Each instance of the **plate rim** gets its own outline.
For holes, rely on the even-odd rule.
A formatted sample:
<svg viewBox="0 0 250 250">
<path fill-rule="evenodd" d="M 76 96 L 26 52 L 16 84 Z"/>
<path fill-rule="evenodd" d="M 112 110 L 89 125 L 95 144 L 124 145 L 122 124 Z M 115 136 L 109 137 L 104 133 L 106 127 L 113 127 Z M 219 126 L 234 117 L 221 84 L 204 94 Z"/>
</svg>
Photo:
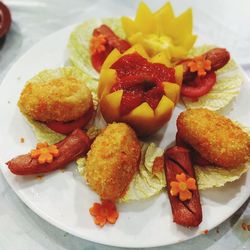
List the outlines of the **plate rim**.
<svg viewBox="0 0 250 250">
<path fill-rule="evenodd" d="M 29 207 L 33 212 L 48 223 L 58 228 L 59 229 L 79 238 L 96 243 L 109 246 L 129 248 L 147 248 L 154 247 L 167 246 L 190 240 L 201 235 L 202 234 L 197 232 L 190 236 L 180 241 L 176 240 L 172 241 L 168 244 L 164 243 L 164 241 L 159 242 L 159 244 L 140 244 L 135 245 L 132 243 L 128 243 L 127 245 L 121 244 L 117 241 L 117 243 L 111 243 L 107 240 L 99 240 L 96 238 L 86 235 L 84 236 L 76 231 L 71 229 L 49 216 L 41 210 L 25 197 L 22 193 L 15 189 L 10 180 L 7 176 L 7 172 L 4 169 L 0 168 L 2 174 L 7 183 L 23 203 Z M 64 31 L 72 31 L 77 26 L 82 23 L 77 23 L 75 24 L 69 25 L 58 30 L 53 32 L 36 43 L 23 53 L 19 57 L 15 59 L 15 61 L 4 75 L 1 82 L 0 87 L 0 91 L 6 87 L 7 83 L 5 80 L 14 67 L 19 63 L 19 61 L 23 60 L 29 52 L 44 43 L 46 39 L 51 39 L 51 37 L 56 36 L 60 33 Z M 249 190 L 241 201 L 236 208 L 232 214 L 228 214 L 212 226 L 209 230 L 213 229 L 225 221 L 230 217 L 237 211 L 243 206 L 242 205 L 246 202 L 250 195 L 250 188 Z M 250 82 L 249 78 L 241 66 L 237 63 L 238 66 L 243 73 L 244 81 Z M 0 166 L 5 166 L 5 165 L 0 156 Z M 64 49 L 67 50 L 67 47 Z"/>
</svg>

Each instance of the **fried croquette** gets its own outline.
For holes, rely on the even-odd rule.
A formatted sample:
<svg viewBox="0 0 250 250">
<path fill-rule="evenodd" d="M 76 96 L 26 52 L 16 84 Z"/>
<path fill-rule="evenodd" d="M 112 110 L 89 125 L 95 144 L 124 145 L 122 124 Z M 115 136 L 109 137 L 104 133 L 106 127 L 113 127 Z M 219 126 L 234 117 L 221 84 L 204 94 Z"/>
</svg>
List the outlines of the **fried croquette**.
<svg viewBox="0 0 250 250">
<path fill-rule="evenodd" d="M 250 159 L 250 137 L 238 126 L 229 119 L 222 116 L 212 111 L 205 109 L 192 109 L 181 113 L 177 120 L 177 124 L 178 132 L 181 138 L 192 146 L 195 150 L 199 152 L 203 158 L 214 164 L 228 169 L 236 167 L 246 162 Z"/>
<path fill-rule="evenodd" d="M 73 77 L 62 77 L 45 82 L 36 83 L 32 82 L 28 82 L 24 88 L 22 92 L 19 100 L 18 105 L 21 111 L 35 120 L 42 121 L 42 122 L 57 121 L 63 122 L 72 121 L 79 118 L 85 114 L 93 105 L 92 97 L 90 91 L 84 82 L 80 81 Z"/>
<path fill-rule="evenodd" d="M 85 171 L 85 178 L 92 189 L 97 192 L 102 199 L 115 200 L 122 197 L 125 193 L 134 175 L 137 171 L 139 166 L 141 148 L 135 133 L 129 126 L 124 123 L 114 123 L 107 126 L 101 134 L 95 139 L 87 156 Z"/>
</svg>

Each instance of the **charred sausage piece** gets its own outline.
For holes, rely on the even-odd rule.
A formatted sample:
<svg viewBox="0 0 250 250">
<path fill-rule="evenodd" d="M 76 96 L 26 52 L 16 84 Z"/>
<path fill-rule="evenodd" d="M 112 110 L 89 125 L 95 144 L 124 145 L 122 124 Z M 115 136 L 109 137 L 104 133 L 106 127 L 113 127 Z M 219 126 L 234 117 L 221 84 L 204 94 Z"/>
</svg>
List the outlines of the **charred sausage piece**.
<svg viewBox="0 0 250 250">
<path fill-rule="evenodd" d="M 171 192 L 171 183 L 176 181 L 176 176 L 184 173 L 187 177 L 195 179 L 195 175 L 193 167 L 191 161 L 189 150 L 182 147 L 175 146 L 165 151 L 165 171 L 167 183 L 167 190 L 171 205 L 173 217 L 173 221 L 178 224 L 187 227 L 196 227 L 201 223 L 202 219 L 202 212 L 199 194 L 198 187 L 194 190 L 191 191 L 192 193 L 191 199 L 183 201 L 177 196 L 174 196 Z"/>
<path fill-rule="evenodd" d="M 210 60 L 211 62 L 211 71 L 215 71 L 223 67 L 227 64 L 230 59 L 230 55 L 228 51 L 226 49 L 222 48 L 215 48 L 210 50 L 204 54 L 205 59 Z"/>
<path fill-rule="evenodd" d="M 49 163 L 40 164 L 37 159 L 32 158 L 30 153 L 23 155 L 17 157 L 11 160 L 6 163 L 13 174 L 20 175 L 31 175 L 44 173 L 53 171 L 59 169 L 64 168 L 68 164 L 74 160 L 81 155 L 85 155 L 90 148 L 90 140 L 88 136 L 80 129 L 75 129 L 71 134 L 61 141 L 59 143 L 55 144 L 59 151 L 59 156 Z"/>
<path fill-rule="evenodd" d="M 214 165 L 211 163 L 203 157 L 201 156 L 199 152 L 195 150 L 192 146 L 183 140 L 180 135 L 179 132 L 177 132 L 176 137 L 176 146 L 184 147 L 185 148 L 189 150 L 190 150 L 192 162 L 194 164 L 196 164 L 200 166 L 203 166 Z"/>
<path fill-rule="evenodd" d="M 230 59 L 230 54 L 226 49 L 222 48 L 215 48 L 210 50 L 204 54 L 203 55 L 206 60 L 210 60 L 211 62 L 211 69 L 209 72 L 218 70 L 226 65 Z M 196 72 L 190 72 L 190 68 L 188 67 L 188 63 L 193 59 L 187 59 L 178 63 L 178 64 L 182 64 L 184 68 L 183 79 L 184 82 L 190 81 L 196 77 Z"/>
</svg>

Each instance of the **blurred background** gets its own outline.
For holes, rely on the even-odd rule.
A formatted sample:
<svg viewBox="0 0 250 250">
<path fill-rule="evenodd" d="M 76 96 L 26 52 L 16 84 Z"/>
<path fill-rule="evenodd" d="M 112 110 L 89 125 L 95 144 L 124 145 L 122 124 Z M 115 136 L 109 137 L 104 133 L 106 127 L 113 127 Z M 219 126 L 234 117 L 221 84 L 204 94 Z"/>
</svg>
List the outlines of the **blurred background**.
<svg viewBox="0 0 250 250">
<path fill-rule="evenodd" d="M 66 26 L 82 22 L 90 17 L 101 16 L 118 16 L 115 10 L 119 9 L 120 14 L 134 16 L 139 0 L 5 0 L 4 2 L 10 9 L 12 16 L 12 26 L 6 38 L 0 40 L 0 84 L 6 73 L 11 66 L 23 53 L 40 40 L 52 33 Z M 250 0 L 172 0 L 173 6 L 177 15 L 189 7 L 193 7 L 195 33 L 202 37 L 203 41 L 227 48 L 242 67 L 250 76 Z M 85 241 L 72 236 L 52 226 L 38 217 L 17 198 L 0 173 L 0 250 L 19 249 L 51 249 L 55 250 L 60 249 L 111 249 L 110 247 L 106 247 Z M 182 249 L 250 249 L 250 232 L 242 229 L 242 223 L 250 223 L 250 208 L 247 201 L 241 209 L 228 220 L 205 236 L 201 236 L 193 240 L 172 246 L 160 248 L 173 250 Z M 154 10 L 166 2 L 165 0 L 144 0 Z"/>
</svg>

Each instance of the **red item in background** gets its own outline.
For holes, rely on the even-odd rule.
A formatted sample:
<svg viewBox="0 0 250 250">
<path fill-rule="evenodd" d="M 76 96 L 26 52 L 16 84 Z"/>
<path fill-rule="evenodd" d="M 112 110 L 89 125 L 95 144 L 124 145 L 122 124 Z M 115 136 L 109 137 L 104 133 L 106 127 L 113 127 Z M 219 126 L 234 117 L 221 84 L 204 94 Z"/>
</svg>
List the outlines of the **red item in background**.
<svg viewBox="0 0 250 250">
<path fill-rule="evenodd" d="M 4 3 L 0 1 L 0 38 L 4 37 L 6 35 L 10 28 L 11 24 L 11 16 L 10 12 L 8 8 Z"/>
</svg>

